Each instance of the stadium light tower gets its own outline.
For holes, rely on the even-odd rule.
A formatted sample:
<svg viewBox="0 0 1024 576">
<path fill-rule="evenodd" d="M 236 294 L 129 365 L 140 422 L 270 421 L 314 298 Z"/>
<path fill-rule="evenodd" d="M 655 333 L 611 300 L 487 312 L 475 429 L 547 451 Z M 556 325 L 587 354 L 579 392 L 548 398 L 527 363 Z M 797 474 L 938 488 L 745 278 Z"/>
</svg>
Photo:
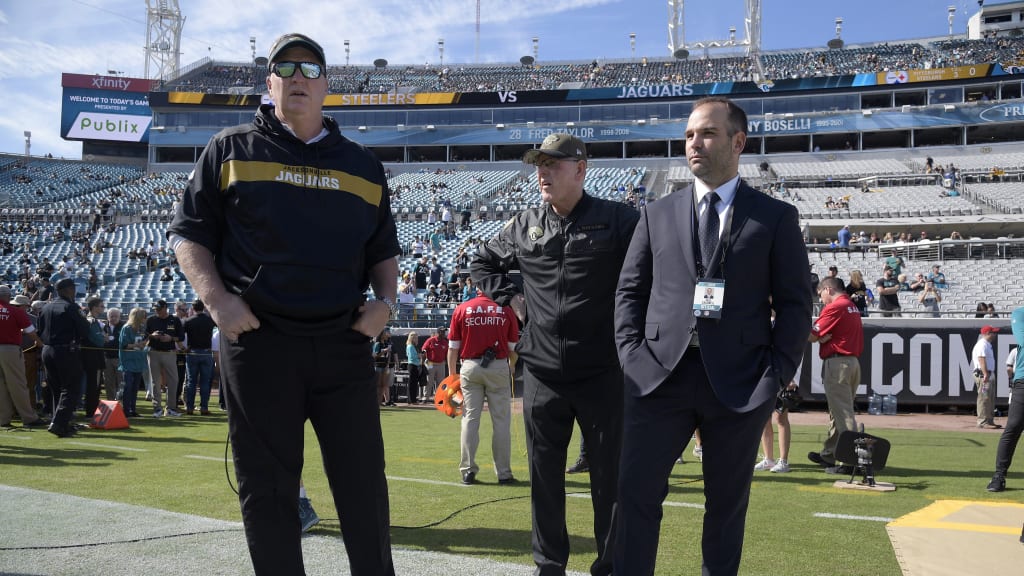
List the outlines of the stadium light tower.
<svg viewBox="0 0 1024 576">
<path fill-rule="evenodd" d="M 440 62 L 440 66 L 443 68 L 444 45 L 444 38 L 439 38 L 437 42 Z"/>
<path fill-rule="evenodd" d="M 534 36 L 532 39 L 533 53 L 534 63 L 536 63 L 538 59 L 539 51 L 539 37 Z"/>
<path fill-rule="evenodd" d="M 347 39 L 344 40 L 344 44 L 346 63 L 346 67 L 350 66 L 349 65 L 350 51 L 350 41 Z"/>
<path fill-rule="evenodd" d="M 252 75 L 252 82 L 254 93 L 258 90 L 257 79 L 256 56 L 256 40 L 255 36 L 250 36 L 251 57 Z"/>
<path fill-rule="evenodd" d="M 180 38 L 185 19 L 181 14 L 177 0 L 146 0 L 147 10 L 147 29 L 145 51 L 146 56 L 145 75 L 146 79 L 159 79 L 166 80 L 173 79 L 177 74 L 180 67 Z"/>
<path fill-rule="evenodd" d="M 30 155 L 31 143 L 31 131 L 24 131 L 25 145 L 25 156 L 27 159 Z"/>
<path fill-rule="evenodd" d="M 630 46 L 631 52 L 631 57 L 634 61 L 636 58 L 636 33 L 631 32 L 629 35 Z"/>
<path fill-rule="evenodd" d="M 953 35 L 953 28 L 956 10 L 956 6 L 951 5 L 947 7 L 948 17 L 948 32 L 950 37 L 954 36 Z"/>
<path fill-rule="evenodd" d="M 730 28 L 730 38 L 726 40 L 708 40 L 691 43 L 686 43 L 685 28 L 685 0 L 668 0 L 668 27 L 669 41 L 668 48 L 671 55 L 677 59 L 688 59 L 691 49 L 698 48 L 706 52 L 710 49 L 719 48 L 732 48 L 736 46 L 745 46 L 747 55 L 757 64 L 758 68 L 756 75 L 760 78 L 761 24 L 761 0 L 745 0 L 745 27 L 746 37 L 739 41 L 735 40 L 734 28 Z"/>
</svg>

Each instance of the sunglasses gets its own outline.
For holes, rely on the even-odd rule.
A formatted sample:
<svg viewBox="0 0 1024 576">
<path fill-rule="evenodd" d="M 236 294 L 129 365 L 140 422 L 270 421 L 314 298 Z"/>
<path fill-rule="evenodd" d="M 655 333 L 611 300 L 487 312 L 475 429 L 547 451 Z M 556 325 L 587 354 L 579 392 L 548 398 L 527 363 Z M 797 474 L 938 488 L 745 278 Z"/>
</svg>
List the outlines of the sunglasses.
<svg viewBox="0 0 1024 576">
<path fill-rule="evenodd" d="M 301 70 L 301 74 L 308 79 L 316 79 L 320 77 L 322 72 L 322 68 L 320 64 L 309 62 L 302 62 L 282 61 L 272 64 L 271 69 L 272 72 L 282 78 L 290 78 L 295 74 L 297 69 Z"/>
</svg>

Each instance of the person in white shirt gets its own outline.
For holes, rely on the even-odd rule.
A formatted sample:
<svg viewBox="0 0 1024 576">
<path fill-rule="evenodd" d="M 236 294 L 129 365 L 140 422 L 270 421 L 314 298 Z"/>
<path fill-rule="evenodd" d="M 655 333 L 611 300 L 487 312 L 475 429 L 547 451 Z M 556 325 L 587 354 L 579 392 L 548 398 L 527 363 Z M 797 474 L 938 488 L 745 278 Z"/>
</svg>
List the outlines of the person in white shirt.
<svg viewBox="0 0 1024 576">
<path fill-rule="evenodd" d="M 996 375 L 995 371 L 996 363 L 992 343 L 1000 329 L 986 324 L 980 330 L 980 335 L 971 355 L 975 378 L 975 385 L 977 393 L 976 411 L 978 428 L 1002 428 L 993 420 L 994 408 Z"/>
</svg>

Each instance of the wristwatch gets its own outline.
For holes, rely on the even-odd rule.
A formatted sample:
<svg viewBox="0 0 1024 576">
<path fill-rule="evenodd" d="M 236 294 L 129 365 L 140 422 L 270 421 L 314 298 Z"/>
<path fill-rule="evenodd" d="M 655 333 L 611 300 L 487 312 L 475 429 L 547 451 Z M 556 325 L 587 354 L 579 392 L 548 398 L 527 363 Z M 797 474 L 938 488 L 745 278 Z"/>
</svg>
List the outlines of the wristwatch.
<svg viewBox="0 0 1024 576">
<path fill-rule="evenodd" d="M 392 298 L 388 297 L 382 297 L 378 299 L 389 307 L 389 321 L 393 321 L 398 317 L 399 309 L 398 305 Z"/>
</svg>

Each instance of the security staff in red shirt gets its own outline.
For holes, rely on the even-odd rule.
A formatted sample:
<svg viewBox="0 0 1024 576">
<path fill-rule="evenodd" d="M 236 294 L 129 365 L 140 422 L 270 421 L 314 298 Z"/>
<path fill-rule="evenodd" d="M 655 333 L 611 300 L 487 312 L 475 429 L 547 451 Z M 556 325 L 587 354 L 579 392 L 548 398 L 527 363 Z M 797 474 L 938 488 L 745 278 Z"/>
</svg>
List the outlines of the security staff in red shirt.
<svg viewBox="0 0 1024 576">
<path fill-rule="evenodd" d="M 461 451 L 460 470 L 463 484 L 474 484 L 479 470 L 475 457 L 479 442 L 479 429 L 484 400 L 487 402 L 492 422 L 492 452 L 499 485 L 515 483 L 510 464 L 511 452 L 510 420 L 511 416 L 510 367 L 515 366 L 516 356 L 513 349 L 518 340 L 518 323 L 512 308 L 500 306 L 478 291 L 478 296 L 459 305 L 452 315 L 447 357 L 448 368 L 454 375 L 458 359 L 462 360 L 460 375 L 462 392 L 464 399 L 461 432 Z"/>
<path fill-rule="evenodd" d="M 424 393 L 428 400 L 432 399 L 440 382 L 447 376 L 446 367 L 448 348 L 448 341 L 446 337 L 447 327 L 443 326 L 437 326 L 433 335 L 424 342 L 421 350 L 425 356 L 430 385 L 429 394 Z"/>
<path fill-rule="evenodd" d="M 808 459 L 826 468 L 836 467 L 835 451 L 839 435 L 846 430 L 857 431 L 854 409 L 854 403 L 857 389 L 861 381 L 861 371 L 858 357 L 863 352 L 863 329 L 859 310 L 846 293 L 843 281 L 837 277 L 825 277 L 819 285 L 818 293 L 825 306 L 812 326 L 808 341 L 820 343 L 819 354 L 823 360 L 822 379 L 828 405 L 830 419 L 827 439 L 821 452 L 809 452 Z M 848 470 L 835 470 L 847 474 Z"/>
<path fill-rule="evenodd" d="M 43 421 L 37 414 L 31 401 L 25 373 L 25 364 L 22 351 L 23 338 L 27 337 L 37 344 L 42 345 L 29 316 L 24 310 L 11 303 L 11 289 L 4 284 L 0 289 L 0 427 L 9 427 L 14 414 L 18 414 L 25 427 L 42 427 Z"/>
</svg>

